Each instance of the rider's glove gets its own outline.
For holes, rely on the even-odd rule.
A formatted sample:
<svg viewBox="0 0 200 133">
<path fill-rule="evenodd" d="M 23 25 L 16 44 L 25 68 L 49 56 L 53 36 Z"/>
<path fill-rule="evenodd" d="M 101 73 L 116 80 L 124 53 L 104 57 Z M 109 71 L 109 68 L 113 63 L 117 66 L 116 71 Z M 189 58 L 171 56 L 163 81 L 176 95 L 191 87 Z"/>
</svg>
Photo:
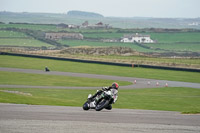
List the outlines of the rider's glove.
<svg viewBox="0 0 200 133">
<path fill-rule="evenodd" d="M 102 90 L 98 90 L 97 93 L 97 94 L 101 94 L 102 92 Z"/>
</svg>

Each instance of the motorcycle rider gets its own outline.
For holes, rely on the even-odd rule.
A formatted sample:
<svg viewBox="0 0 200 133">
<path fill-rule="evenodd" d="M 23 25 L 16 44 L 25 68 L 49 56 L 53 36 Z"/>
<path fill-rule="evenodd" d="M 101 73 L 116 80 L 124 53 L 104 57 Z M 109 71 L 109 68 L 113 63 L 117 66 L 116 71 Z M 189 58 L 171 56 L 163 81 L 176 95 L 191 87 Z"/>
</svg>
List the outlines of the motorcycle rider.
<svg viewBox="0 0 200 133">
<path fill-rule="evenodd" d="M 46 65 L 45 70 L 45 72 L 49 72 L 50 70 Z"/>
<path fill-rule="evenodd" d="M 112 97 L 114 100 L 113 101 L 113 105 L 117 100 L 118 96 L 117 96 L 119 85 L 119 84 L 115 82 L 111 84 L 113 85 L 109 87 L 103 87 L 102 90 L 96 91 L 98 92 L 89 99 L 91 99 L 95 98 L 95 100 L 93 104 L 94 104 L 95 107 L 96 103 L 98 103 L 99 99 L 103 98 L 101 97 L 101 93 L 104 91 L 112 90 L 111 91 Z M 111 110 L 112 109 L 112 105 L 110 103 L 106 108 L 106 109 Z M 98 95 L 100 96 L 97 96 Z"/>
</svg>

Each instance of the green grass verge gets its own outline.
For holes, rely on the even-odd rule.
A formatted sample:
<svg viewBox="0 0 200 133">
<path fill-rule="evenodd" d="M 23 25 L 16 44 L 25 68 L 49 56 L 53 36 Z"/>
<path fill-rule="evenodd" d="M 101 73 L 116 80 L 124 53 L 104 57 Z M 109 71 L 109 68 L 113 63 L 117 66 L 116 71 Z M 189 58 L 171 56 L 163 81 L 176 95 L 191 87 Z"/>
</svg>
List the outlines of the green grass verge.
<svg viewBox="0 0 200 133">
<path fill-rule="evenodd" d="M 120 90 L 118 96 L 118 101 L 112 106 L 115 108 L 140 109 L 153 110 L 158 110 L 175 111 L 192 113 L 193 112 L 200 112 L 200 89 L 184 88 L 153 88 L 152 89 L 148 89 L 126 90 Z M 44 105 L 48 105 L 71 106 L 82 106 L 86 100 L 89 93 L 95 93 L 95 90 L 81 90 L 65 89 L 67 90 L 61 89 L 33 89 L 27 88 L 21 89 L 3 88 L 5 89 L 0 88 L 0 103 L 10 103 L 25 104 Z M 3 90 L 6 90 L 22 92 L 17 94 L 13 93 L 3 92 Z M 26 95 L 27 93 L 33 96 Z"/>
<path fill-rule="evenodd" d="M 66 76 L 47 75 L 39 74 L 32 74 L 13 72 L 6 72 L 0 71 L 0 84 L 13 85 L 24 85 L 43 86 L 68 86 L 89 87 L 108 86 L 115 82 L 114 80 L 108 80 L 89 78 L 72 77 Z M 122 81 L 115 81 L 117 82 L 121 85 L 128 85 L 132 84 L 130 82 Z"/>
<path fill-rule="evenodd" d="M 46 59 L 31 58 L 25 57 L 8 56 L 4 55 L 0 55 L 0 67 L 22 68 L 29 69 L 36 69 L 43 70 L 45 66 L 47 66 L 53 71 L 73 72 L 82 73 L 97 74 L 108 75 L 112 75 L 130 77 L 146 78 L 155 79 L 165 80 L 178 81 L 193 82 L 200 83 L 200 73 L 198 72 L 186 72 L 182 71 L 162 70 L 157 69 L 137 68 L 125 67 L 106 65 L 94 64 L 82 63 L 66 61 L 62 61 Z"/>
<path fill-rule="evenodd" d="M 160 110 L 172 111 L 189 112 L 187 113 L 194 112 L 199 112 L 200 110 L 200 89 L 184 88 L 178 87 L 180 88 L 171 87 L 173 88 L 156 88 L 152 89 L 132 90 L 128 90 L 120 91 L 120 96 L 118 104 L 117 102 L 117 107 L 121 108 L 125 107 L 133 109 L 141 109 Z"/>
<path fill-rule="evenodd" d="M 188 111 L 186 112 L 182 112 L 182 114 L 200 114 L 200 111 Z"/>
</svg>

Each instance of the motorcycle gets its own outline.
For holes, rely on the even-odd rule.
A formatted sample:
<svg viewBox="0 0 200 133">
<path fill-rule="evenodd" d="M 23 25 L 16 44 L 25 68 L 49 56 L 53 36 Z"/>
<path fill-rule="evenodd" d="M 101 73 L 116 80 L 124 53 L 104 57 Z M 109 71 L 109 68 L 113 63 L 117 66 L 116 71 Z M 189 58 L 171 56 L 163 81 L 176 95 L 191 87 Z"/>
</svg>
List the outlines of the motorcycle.
<svg viewBox="0 0 200 133">
<path fill-rule="evenodd" d="M 111 104 L 113 103 L 114 99 L 112 95 L 111 90 L 97 90 L 97 92 L 93 97 L 90 93 L 88 96 L 88 97 L 87 101 L 83 104 L 83 110 L 95 109 L 96 111 L 100 111 L 105 108 L 105 109 L 109 110 L 113 109 L 112 108 Z"/>
</svg>

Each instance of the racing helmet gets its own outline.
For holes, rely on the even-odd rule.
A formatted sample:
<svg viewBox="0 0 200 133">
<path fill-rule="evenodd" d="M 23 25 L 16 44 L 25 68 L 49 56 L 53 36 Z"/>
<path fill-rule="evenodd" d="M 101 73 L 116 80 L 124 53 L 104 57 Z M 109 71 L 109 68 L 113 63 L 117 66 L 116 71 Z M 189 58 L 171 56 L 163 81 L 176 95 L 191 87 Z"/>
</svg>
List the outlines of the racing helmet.
<svg viewBox="0 0 200 133">
<path fill-rule="evenodd" d="M 119 84 L 115 82 L 112 84 L 112 87 L 118 90 L 119 86 Z"/>
</svg>

